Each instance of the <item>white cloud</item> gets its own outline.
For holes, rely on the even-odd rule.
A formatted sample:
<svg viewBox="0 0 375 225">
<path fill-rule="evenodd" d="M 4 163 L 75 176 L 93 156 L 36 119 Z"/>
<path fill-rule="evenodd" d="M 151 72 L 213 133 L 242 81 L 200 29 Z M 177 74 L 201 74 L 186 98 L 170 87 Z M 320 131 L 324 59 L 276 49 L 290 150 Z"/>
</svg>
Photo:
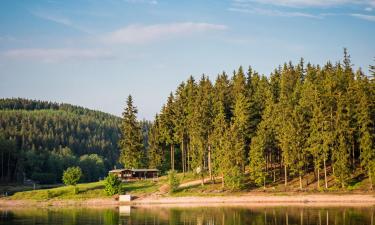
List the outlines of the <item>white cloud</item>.
<svg viewBox="0 0 375 225">
<path fill-rule="evenodd" d="M 149 4 L 154 5 L 158 4 L 158 1 L 156 0 L 125 0 L 125 2 L 132 3 L 138 4 L 136 3 Z"/>
<path fill-rule="evenodd" d="M 74 60 L 82 60 L 105 59 L 109 59 L 114 58 L 111 52 L 105 50 L 97 49 L 83 49 L 65 48 L 47 49 L 35 48 L 30 49 L 14 49 L 6 51 L 0 54 L 2 56 L 8 59 L 22 60 L 24 59 L 29 60 L 33 60 L 45 62 L 56 62 Z"/>
<path fill-rule="evenodd" d="M 373 9 L 371 7 L 367 7 L 366 6 L 365 11 L 371 12 Z"/>
<path fill-rule="evenodd" d="M 151 42 L 157 40 L 169 38 L 189 34 L 199 32 L 204 32 L 214 30 L 224 30 L 227 28 L 225 25 L 204 23 L 198 23 L 186 22 L 184 23 L 156 24 L 154 25 L 131 25 L 120 29 L 110 33 L 101 38 L 102 41 L 106 43 L 125 44 L 142 43 Z"/>
<path fill-rule="evenodd" d="M 350 4 L 357 4 L 375 6 L 375 0 L 233 0 L 233 2 L 242 3 L 249 3 L 249 2 L 273 5 L 292 7 L 327 7 L 343 5 Z"/>
<path fill-rule="evenodd" d="M 262 15 L 269 16 L 288 17 L 302 17 L 319 19 L 323 17 L 319 16 L 317 16 L 312 14 L 300 12 L 288 12 L 276 10 L 267 9 L 259 8 L 231 8 L 227 9 L 230 11 L 239 12 L 245 13 Z"/>
<path fill-rule="evenodd" d="M 365 20 L 366 20 L 370 21 L 375 22 L 375 17 L 374 15 L 358 14 L 350 14 L 351 16 Z"/>
<path fill-rule="evenodd" d="M 64 26 L 69 27 L 82 32 L 90 34 L 92 33 L 91 31 L 74 23 L 69 19 L 62 16 L 60 16 L 49 13 L 37 11 L 32 11 L 31 14 L 41 19 L 53 22 Z"/>
</svg>

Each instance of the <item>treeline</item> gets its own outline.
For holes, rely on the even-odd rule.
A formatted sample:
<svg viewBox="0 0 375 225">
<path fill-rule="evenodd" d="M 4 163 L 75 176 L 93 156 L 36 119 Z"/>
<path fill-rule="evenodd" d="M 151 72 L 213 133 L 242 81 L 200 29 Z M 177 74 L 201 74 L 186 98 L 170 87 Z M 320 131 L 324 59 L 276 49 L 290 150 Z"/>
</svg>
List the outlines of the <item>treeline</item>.
<svg viewBox="0 0 375 225">
<path fill-rule="evenodd" d="M 177 169 L 183 172 L 190 171 L 209 174 L 211 178 L 222 177 L 223 186 L 233 189 L 241 188 L 244 183 L 245 172 L 248 171 L 253 181 L 260 186 L 277 181 L 284 181 L 287 187 L 289 178 L 300 177 L 300 189 L 304 186 L 302 179 L 308 172 L 315 171 L 318 188 L 323 187 L 327 188 L 327 176 L 331 174 L 335 177 L 337 186 L 345 187 L 355 169 L 362 169 L 372 182 L 375 175 L 375 146 L 374 142 L 375 98 L 374 66 L 370 67 L 371 76 L 366 76 L 361 69 L 354 71 L 348 54 L 345 49 L 343 62 L 332 63 L 328 62 L 324 66 L 305 64 L 303 59 L 296 65 L 288 63 L 276 69 L 267 77 L 256 73 L 250 66 L 246 73 L 241 66 L 230 78 L 225 72 L 218 75 L 213 84 L 204 74 L 198 82 L 192 77 L 179 85 L 175 93 L 171 93 L 166 103 L 156 117 L 149 133 L 147 157 L 149 167 L 156 167 L 163 170 Z M 324 183 L 319 183 L 322 178 Z"/>
<path fill-rule="evenodd" d="M 67 104 L 61 104 L 17 98 L 11 99 L 0 99 L 0 150 L 1 164 L 0 181 L 4 182 L 17 181 L 21 182 L 25 177 L 43 183 L 50 183 L 61 182 L 62 173 L 67 167 L 77 165 L 82 168 L 85 181 L 93 181 L 105 176 L 108 169 L 112 168 L 118 161 L 119 152 L 117 145 L 120 136 L 119 129 L 120 118 L 109 114 Z"/>
</svg>

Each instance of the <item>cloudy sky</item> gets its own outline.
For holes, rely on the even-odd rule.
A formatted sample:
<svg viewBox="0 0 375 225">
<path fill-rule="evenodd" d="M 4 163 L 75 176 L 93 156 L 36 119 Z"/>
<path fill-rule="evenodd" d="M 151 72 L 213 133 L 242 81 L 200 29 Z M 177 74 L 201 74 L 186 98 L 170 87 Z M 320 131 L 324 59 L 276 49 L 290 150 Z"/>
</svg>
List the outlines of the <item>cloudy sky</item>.
<svg viewBox="0 0 375 225">
<path fill-rule="evenodd" d="M 70 103 L 119 115 L 123 109 L 127 95 L 132 94 L 139 111 L 139 118 L 151 119 L 160 109 L 170 92 L 174 90 L 181 81 L 192 75 L 198 79 L 203 73 L 214 79 L 218 73 L 224 70 L 230 72 L 242 65 L 246 67 L 250 65 L 258 72 L 268 74 L 277 66 L 287 61 L 298 62 L 300 57 L 315 64 L 321 64 L 329 60 L 335 62 L 341 60 L 343 46 L 348 48 L 356 68 L 361 67 L 367 73 L 368 64 L 374 64 L 375 48 L 375 0 L 229 0 L 225 1 L 213 0 L 182 1 L 162 0 L 34 0 L 1 0 L 0 5 L 0 97 L 21 97 Z"/>
</svg>

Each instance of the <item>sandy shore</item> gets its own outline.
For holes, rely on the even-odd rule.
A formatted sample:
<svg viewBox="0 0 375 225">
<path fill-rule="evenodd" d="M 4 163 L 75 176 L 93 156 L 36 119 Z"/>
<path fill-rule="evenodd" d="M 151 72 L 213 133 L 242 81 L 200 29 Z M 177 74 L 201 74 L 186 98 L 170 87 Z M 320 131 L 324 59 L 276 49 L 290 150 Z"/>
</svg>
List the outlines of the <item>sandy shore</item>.
<svg viewBox="0 0 375 225">
<path fill-rule="evenodd" d="M 245 195 L 228 196 L 208 197 L 150 197 L 140 198 L 133 201 L 132 204 L 138 205 L 147 204 L 197 204 L 199 205 L 219 203 L 228 204 L 257 204 L 280 205 L 299 204 L 342 205 L 375 205 L 375 195 L 363 194 L 295 194 L 281 195 L 259 194 L 247 194 Z"/>
<path fill-rule="evenodd" d="M 137 198 L 129 203 L 121 203 L 121 204 L 140 205 L 169 205 L 182 206 L 227 205 L 251 205 L 266 206 L 289 205 L 301 205 L 330 206 L 375 206 L 375 195 L 367 194 L 295 194 L 289 193 L 284 195 L 260 194 L 249 194 L 230 196 L 202 197 L 195 196 L 189 197 L 158 197 L 150 196 Z M 120 205 L 120 203 L 114 199 L 105 198 L 107 199 L 74 200 L 55 200 L 43 201 L 21 200 L 16 200 L 0 199 L 0 207 L 28 207 L 32 206 L 43 207 L 48 207 L 52 206 L 59 207 L 71 206 L 94 207 L 108 207 Z"/>
</svg>

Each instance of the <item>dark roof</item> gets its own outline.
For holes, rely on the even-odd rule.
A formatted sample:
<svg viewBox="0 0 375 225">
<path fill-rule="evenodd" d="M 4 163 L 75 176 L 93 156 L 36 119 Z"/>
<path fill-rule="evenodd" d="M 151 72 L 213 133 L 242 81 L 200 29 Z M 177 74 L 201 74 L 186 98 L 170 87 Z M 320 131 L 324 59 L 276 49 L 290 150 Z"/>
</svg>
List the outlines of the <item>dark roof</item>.
<svg viewBox="0 0 375 225">
<path fill-rule="evenodd" d="M 140 172 L 157 172 L 160 170 L 156 169 L 116 169 L 108 171 L 112 173 L 117 173 L 125 171 Z"/>
<path fill-rule="evenodd" d="M 132 172 L 157 172 L 160 170 L 156 169 L 131 169 Z"/>
</svg>

